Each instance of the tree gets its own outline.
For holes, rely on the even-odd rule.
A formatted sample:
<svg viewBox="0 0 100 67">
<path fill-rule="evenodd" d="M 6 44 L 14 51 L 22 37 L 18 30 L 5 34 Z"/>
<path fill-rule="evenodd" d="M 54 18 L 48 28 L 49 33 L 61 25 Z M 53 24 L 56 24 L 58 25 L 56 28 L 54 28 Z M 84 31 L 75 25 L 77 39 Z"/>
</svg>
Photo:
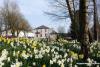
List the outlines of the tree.
<svg viewBox="0 0 100 67">
<path fill-rule="evenodd" d="M 79 35 L 79 0 L 53 0 L 53 2 L 51 2 L 51 6 L 52 4 L 54 9 L 52 9 L 53 11 L 46 12 L 46 14 L 50 15 L 52 17 L 57 18 L 54 20 L 62 20 L 64 19 L 67 20 L 65 19 L 70 18 L 71 22 L 70 28 L 70 32 L 68 33 L 70 33 L 72 38 L 74 39 L 78 39 L 79 41 L 78 37 L 79 39 L 78 33 Z M 91 31 L 92 30 L 89 30 L 89 34 L 87 35 L 90 35 L 90 38 L 89 38 L 92 43 L 92 39 L 93 41 L 91 34 L 92 36 Z M 93 11 L 89 12 L 89 16 L 93 13 L 91 12 Z M 88 20 L 89 20 L 89 19 L 88 18 Z M 67 21 L 67 23 L 68 23 L 68 22 Z"/>
<path fill-rule="evenodd" d="M 70 30 L 71 37 L 74 39 L 78 39 L 79 27 L 78 14 L 79 16 L 78 12 L 79 14 L 78 10 L 79 12 L 78 6 L 79 6 L 78 2 L 79 4 L 79 0 L 53 0 L 53 3 L 52 4 L 54 9 L 52 10 L 54 11 L 48 12 L 45 13 L 57 19 L 54 20 L 64 20 L 62 19 L 67 20 L 65 19 L 70 18 L 71 21 Z M 55 9 L 56 7 L 56 11 Z M 67 21 L 67 23 L 68 23 L 68 22 Z"/>
<path fill-rule="evenodd" d="M 2 34 L 3 28 L 2 30 L 3 26 L 2 17 L 0 15 L 0 35 Z"/>
<path fill-rule="evenodd" d="M 4 7 L 1 8 L 1 12 L 0 10 L 5 26 L 6 33 L 7 35 L 8 30 L 11 30 L 12 36 L 15 36 L 15 27 L 16 29 L 15 23 L 16 25 L 18 18 L 17 20 L 18 16 L 17 18 L 19 12 L 18 9 L 17 4 L 13 2 L 11 2 L 7 0 L 5 1 L 4 2 Z"/>
<path fill-rule="evenodd" d="M 96 40 L 97 42 L 98 38 L 98 32 L 97 25 L 98 21 L 97 8 L 96 0 L 93 0 L 94 8 L 94 40 Z"/>
<path fill-rule="evenodd" d="M 80 0 L 79 14 L 79 19 L 80 33 L 80 40 L 82 53 L 84 54 L 84 60 L 88 60 L 87 59 L 89 55 L 88 50 L 89 52 L 89 48 L 88 48 L 90 44 L 89 39 L 89 37 L 88 32 L 89 34 L 88 30 L 89 31 L 87 17 L 87 7 L 86 9 L 87 5 L 86 7 L 87 3 L 86 5 L 87 0 Z"/>
<path fill-rule="evenodd" d="M 78 35 L 79 33 L 79 10 L 77 10 L 74 15 L 74 20 L 75 18 L 74 22 L 71 23 L 70 30 L 71 35 L 72 39 L 77 39 L 78 41 L 79 37 Z"/>
<path fill-rule="evenodd" d="M 21 17 L 20 20 L 20 24 L 19 22 L 17 29 L 18 27 L 17 32 L 18 30 L 17 35 L 18 35 L 20 31 L 23 31 L 25 36 L 27 35 L 24 33 L 32 31 L 32 28 L 28 22 L 24 17 Z"/>
<path fill-rule="evenodd" d="M 56 7 L 56 11 L 53 11 L 53 13 L 48 13 L 49 15 L 53 15 L 52 16 L 57 18 L 60 19 L 70 18 L 71 22 L 71 27 L 70 28 L 73 39 L 78 39 L 79 37 L 79 41 L 81 44 L 81 49 L 84 55 L 84 59 L 86 59 L 88 56 L 88 49 L 89 51 L 88 46 L 91 42 L 93 42 L 92 34 L 88 24 L 90 23 L 90 20 L 87 18 L 90 18 L 93 13 L 93 9 L 92 9 L 88 7 L 92 7 L 90 5 L 92 1 L 90 0 L 86 1 L 86 0 L 81 1 L 83 0 L 53 0 L 54 4 L 54 7 Z M 58 13 L 56 12 L 58 11 Z M 58 10 L 57 9 L 58 7 Z M 65 10 L 62 10 L 63 9 Z M 79 34 L 81 35 L 78 35 Z"/>
<path fill-rule="evenodd" d="M 17 4 L 15 3 L 17 2 L 14 2 L 7 0 L 8 1 L 4 1 L 4 7 L 2 7 L 0 12 L 2 16 L 4 22 L 6 33 L 7 35 L 8 30 L 10 30 L 12 34 L 12 36 L 15 36 L 16 31 L 17 33 L 17 37 L 18 35 L 21 30 L 28 30 L 30 28 L 30 24 L 29 26 L 28 22 L 23 22 L 21 21 L 26 21 L 26 20 L 20 12 Z M 20 23 L 24 24 L 24 28 L 20 28 Z M 28 27 L 29 27 L 29 28 L 28 29 Z"/>
</svg>

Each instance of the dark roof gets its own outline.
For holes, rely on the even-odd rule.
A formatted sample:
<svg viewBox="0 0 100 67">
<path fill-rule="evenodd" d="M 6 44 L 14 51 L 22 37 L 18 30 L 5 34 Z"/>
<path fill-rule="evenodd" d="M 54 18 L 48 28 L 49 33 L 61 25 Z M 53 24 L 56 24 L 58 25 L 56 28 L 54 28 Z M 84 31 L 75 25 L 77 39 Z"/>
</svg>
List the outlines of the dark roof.
<svg viewBox="0 0 100 67">
<path fill-rule="evenodd" d="M 48 27 L 43 25 L 41 26 L 40 26 L 34 29 L 51 29 Z"/>
</svg>

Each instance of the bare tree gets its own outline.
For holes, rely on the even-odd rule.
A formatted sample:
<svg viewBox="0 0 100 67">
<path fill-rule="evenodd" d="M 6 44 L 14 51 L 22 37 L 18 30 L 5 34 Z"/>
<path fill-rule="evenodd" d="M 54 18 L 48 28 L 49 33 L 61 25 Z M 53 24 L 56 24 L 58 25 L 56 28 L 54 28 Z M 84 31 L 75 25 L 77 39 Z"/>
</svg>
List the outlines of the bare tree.
<svg viewBox="0 0 100 67">
<path fill-rule="evenodd" d="M 18 33 L 17 36 L 21 30 L 22 31 L 23 31 L 25 36 L 27 35 L 24 33 L 32 31 L 32 28 L 28 22 L 24 17 L 21 17 L 20 19 L 20 23 L 18 25 L 18 30 L 17 28 Z"/>
<path fill-rule="evenodd" d="M 26 30 L 29 28 L 26 28 L 31 26 L 27 23 L 29 22 L 26 22 L 26 20 L 22 14 L 21 13 L 19 9 L 17 4 L 15 3 L 17 2 L 13 2 L 8 0 L 6 1 L 4 1 L 4 6 L 2 7 L 0 12 L 2 16 L 5 26 L 6 35 L 8 33 L 8 29 L 10 32 L 11 30 L 12 36 L 15 36 L 16 31 L 17 33 L 17 37 L 19 33 L 21 30 Z M 25 28 L 20 28 L 20 24 L 25 24 L 23 25 L 24 27 Z M 24 21 L 24 22 L 23 23 L 23 21 Z"/>
<path fill-rule="evenodd" d="M 65 19 L 70 18 L 71 22 L 70 30 L 71 36 L 73 39 L 77 39 L 78 37 L 79 27 L 78 14 L 79 16 L 78 12 L 79 14 L 78 10 L 79 12 L 79 6 L 78 8 L 79 4 L 79 0 L 53 0 L 54 4 L 51 4 L 54 6 L 52 7 L 56 9 L 53 9 L 53 11 L 45 13 L 55 18 L 58 18 L 55 20 L 64 20 L 62 19 L 67 20 Z M 67 21 L 67 23 L 68 23 L 68 22 Z"/>
<path fill-rule="evenodd" d="M 70 29 L 71 37 L 74 39 L 78 39 L 79 38 L 78 33 L 79 35 L 79 0 L 51 0 L 54 1 L 50 4 L 54 7 L 51 9 L 51 12 L 47 12 L 45 13 L 51 16 L 51 17 L 58 18 L 54 20 L 61 20 L 65 19 L 66 20 L 68 18 L 70 18 L 71 22 Z M 90 40 L 92 43 L 92 39 L 93 41 L 91 34 L 92 36 L 91 31 L 92 30 L 89 30 Z M 92 11 L 90 11 L 89 13 L 88 11 L 89 17 L 90 17 L 92 13 Z M 90 20 L 89 18 L 88 20 Z"/>
<path fill-rule="evenodd" d="M 88 24 L 90 23 L 90 20 L 89 19 L 92 14 L 93 16 L 93 9 L 91 9 L 91 5 L 90 7 L 92 0 L 87 0 L 89 1 L 85 0 L 81 1 L 83 0 L 52 0 L 55 2 L 54 5 L 55 3 L 54 7 L 55 5 L 57 11 L 56 10 L 55 12 L 54 10 L 53 13 L 48 13 L 49 15 L 53 15 L 53 17 L 55 17 L 59 19 L 62 19 L 62 16 L 68 18 L 69 17 L 71 21 L 71 33 L 75 35 L 73 36 L 77 36 L 74 38 L 79 38 L 80 43 L 82 44 L 81 49 L 82 47 L 82 51 L 84 55 L 84 59 L 86 59 L 88 56 L 88 45 L 92 42 L 93 42 L 92 34 Z M 63 13 L 61 13 L 60 14 L 56 12 L 58 11 L 58 12 L 62 12 Z M 95 7 L 95 6 L 92 5 L 92 7 L 96 8 Z M 66 12 L 63 12 L 63 9 L 62 11 L 63 8 L 64 10 Z M 59 10 L 59 11 L 57 9 L 57 8 L 61 10 Z M 80 36 L 77 35 L 80 34 Z M 96 11 L 95 9 L 94 12 Z M 58 18 L 59 17 L 61 18 Z"/>
<path fill-rule="evenodd" d="M 11 30 L 13 37 L 14 35 L 15 30 L 14 26 L 15 28 L 15 24 L 17 21 L 17 14 L 18 12 L 16 3 L 13 3 L 7 0 L 5 2 L 4 0 L 4 5 L 1 9 L 1 11 L 0 11 L 4 22 L 6 34 L 8 33 L 8 30 Z"/>
<path fill-rule="evenodd" d="M 9 12 L 8 11 L 8 3 L 5 2 L 4 4 L 5 4 L 4 8 L 1 7 L 0 13 L 3 19 L 5 28 L 6 34 L 8 33 L 8 23 L 6 19 Z"/>
</svg>

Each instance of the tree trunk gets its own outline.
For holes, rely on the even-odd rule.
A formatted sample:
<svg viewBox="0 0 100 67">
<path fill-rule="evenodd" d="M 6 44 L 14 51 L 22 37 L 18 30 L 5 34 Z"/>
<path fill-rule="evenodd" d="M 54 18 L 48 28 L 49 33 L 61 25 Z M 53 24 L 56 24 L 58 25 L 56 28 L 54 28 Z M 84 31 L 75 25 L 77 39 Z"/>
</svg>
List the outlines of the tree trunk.
<svg viewBox="0 0 100 67">
<path fill-rule="evenodd" d="M 96 0 L 93 0 L 94 8 L 94 40 L 98 41 L 96 40 L 98 40 L 98 36 L 97 31 L 98 33 L 97 28 L 97 24 L 98 20 L 97 13 Z"/>
<path fill-rule="evenodd" d="M 5 28 L 6 26 L 5 30 L 6 34 L 5 35 L 7 39 L 8 35 L 8 26 L 6 24 Z"/>
<path fill-rule="evenodd" d="M 84 58 L 82 59 L 86 60 L 87 60 L 87 59 L 89 55 L 88 51 L 89 49 L 89 47 L 88 47 L 90 43 L 89 40 L 89 30 L 87 20 L 87 14 L 86 1 L 88 0 L 80 0 L 79 14 L 79 19 L 80 33 L 80 40 L 82 53 L 84 54 Z"/>
<path fill-rule="evenodd" d="M 11 31 L 12 35 L 12 37 L 15 37 L 15 31 Z"/>
<path fill-rule="evenodd" d="M 19 35 L 20 31 L 18 29 L 17 32 L 17 38 Z"/>
</svg>

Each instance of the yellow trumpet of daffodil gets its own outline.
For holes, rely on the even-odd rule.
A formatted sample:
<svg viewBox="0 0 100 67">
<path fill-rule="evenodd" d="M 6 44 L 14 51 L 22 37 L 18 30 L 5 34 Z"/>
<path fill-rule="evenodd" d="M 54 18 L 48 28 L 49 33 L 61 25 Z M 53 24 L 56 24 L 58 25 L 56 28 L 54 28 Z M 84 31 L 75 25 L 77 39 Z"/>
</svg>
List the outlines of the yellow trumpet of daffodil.
<svg viewBox="0 0 100 67">
<path fill-rule="evenodd" d="M 69 52 L 69 53 L 72 58 L 77 59 L 78 59 L 78 54 L 72 51 Z"/>
<path fill-rule="evenodd" d="M 9 38 L 7 41 L 7 44 L 11 44 L 9 43 L 11 42 Z"/>
<path fill-rule="evenodd" d="M 43 63 L 42 67 L 46 67 L 45 63 L 44 65 Z"/>
<path fill-rule="evenodd" d="M 82 54 L 80 54 L 79 57 L 81 59 L 83 59 L 84 55 Z"/>
<path fill-rule="evenodd" d="M 4 38 L 3 40 L 5 44 L 7 40 Z"/>
<path fill-rule="evenodd" d="M 2 40 L 2 38 L 0 38 L 0 43 Z"/>
</svg>

